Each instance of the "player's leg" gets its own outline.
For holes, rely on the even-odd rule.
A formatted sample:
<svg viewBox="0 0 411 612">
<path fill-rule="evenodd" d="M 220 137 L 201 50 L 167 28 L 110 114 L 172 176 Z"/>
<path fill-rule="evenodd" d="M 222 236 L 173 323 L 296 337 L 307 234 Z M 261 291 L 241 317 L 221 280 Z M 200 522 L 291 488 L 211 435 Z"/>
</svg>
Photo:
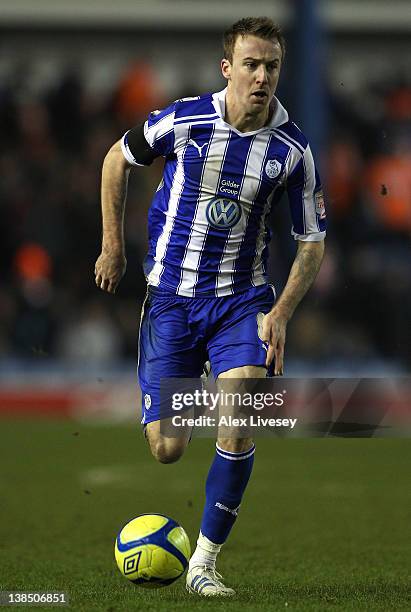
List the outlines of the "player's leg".
<svg viewBox="0 0 411 612">
<path fill-rule="evenodd" d="M 142 421 L 145 431 L 145 435 L 154 458 L 163 463 L 171 463 L 177 461 L 183 453 L 190 439 L 192 427 L 172 427 L 172 419 L 176 414 L 172 407 L 171 397 L 168 397 L 165 389 L 160 387 L 163 378 L 175 379 L 184 378 L 199 379 L 204 361 L 201 333 L 197 333 L 195 322 L 193 324 L 186 300 L 170 295 L 158 295 L 148 294 L 142 315 L 139 338 L 139 355 L 138 372 L 143 402 L 143 416 Z M 184 407 L 180 413 L 185 411 Z"/>
<path fill-rule="evenodd" d="M 168 419 L 152 421 L 146 425 L 145 434 L 152 454 L 155 459 L 162 463 L 172 463 L 177 461 L 183 454 L 190 440 L 192 428 L 186 427 L 183 432 L 179 427 L 179 438 L 170 437 L 163 432 L 168 430 L 172 427 L 171 416 Z"/>
<path fill-rule="evenodd" d="M 221 595 L 232 595 L 234 591 L 224 586 L 215 571 L 216 559 L 236 520 L 241 501 L 252 472 L 255 448 L 251 438 L 241 438 L 232 433 L 225 431 L 217 440 L 216 453 L 207 478 L 206 487 L 206 500 L 197 547 L 191 559 L 187 576 L 187 590 L 206 596 Z M 265 366 L 266 348 L 259 335 L 259 327 L 262 315 L 271 309 L 273 302 L 273 294 L 270 288 L 260 288 L 241 295 L 237 304 L 232 300 L 235 312 L 227 313 L 219 330 L 209 345 L 209 353 L 214 374 L 218 376 L 218 380 L 234 379 L 230 391 L 235 392 L 235 380 L 266 377 L 267 371 Z"/>
<path fill-rule="evenodd" d="M 246 378 L 256 379 L 261 378 L 266 378 L 267 374 L 267 369 L 264 367 L 252 365 L 254 366 L 245 366 L 234 368 L 219 374 L 217 382 L 224 380 L 231 379 L 235 381 L 239 381 Z M 231 432 L 229 437 L 225 436 L 223 432 L 220 432 L 217 441 L 217 447 L 225 451 L 235 453 L 241 453 L 250 449 L 253 445 L 252 438 L 235 437 Z M 236 389 L 234 386 L 230 388 L 230 392 L 236 393 Z"/>
<path fill-rule="evenodd" d="M 190 560 L 189 569 L 187 577 L 187 587 L 190 592 L 196 592 L 205 596 L 229 596 L 234 594 L 234 590 L 227 587 L 221 582 L 221 576 L 215 572 L 215 568 L 217 557 L 237 518 L 242 499 L 253 469 L 255 447 L 252 438 L 240 438 L 228 435 L 230 432 L 224 431 L 224 437 L 219 436 L 217 440 L 215 457 L 209 471 L 206 483 L 206 499 L 200 531 L 195 551 Z M 238 367 L 220 374 L 219 380 L 227 379 L 260 378 L 266 376 L 266 369 L 262 367 L 250 366 Z M 229 390 L 236 392 L 234 387 Z"/>
</svg>

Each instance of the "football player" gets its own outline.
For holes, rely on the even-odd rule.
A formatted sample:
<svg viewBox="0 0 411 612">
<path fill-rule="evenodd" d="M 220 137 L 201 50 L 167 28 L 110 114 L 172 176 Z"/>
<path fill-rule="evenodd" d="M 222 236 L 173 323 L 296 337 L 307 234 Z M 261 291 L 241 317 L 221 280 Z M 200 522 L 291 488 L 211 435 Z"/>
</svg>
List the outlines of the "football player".
<svg viewBox="0 0 411 612">
<path fill-rule="evenodd" d="M 182 455 L 190 437 L 190 431 L 176 438 L 163 435 L 161 424 L 172 419 L 172 411 L 160 406 L 160 382 L 161 378 L 198 378 L 208 360 L 216 380 L 255 378 L 282 374 L 286 329 L 296 307 L 314 281 L 324 255 L 325 215 L 321 184 L 307 140 L 275 95 L 286 51 L 281 29 L 267 17 L 241 19 L 225 32 L 221 72 L 228 85 L 222 91 L 175 101 L 165 109 L 152 112 L 145 123 L 132 128 L 109 151 L 103 164 L 102 185 L 103 240 L 101 253 L 94 267 L 97 286 L 113 294 L 126 268 L 123 220 L 129 168 L 150 165 L 157 156 L 165 158 L 163 178 L 153 198 L 148 220 L 149 248 L 144 265 L 148 288 L 140 329 L 139 350 L 139 379 L 143 400 L 143 422 L 152 453 L 162 463 L 174 462 Z M 216 559 L 234 524 L 253 466 L 255 446 L 252 439 L 226 435 L 217 439 L 216 452 L 206 482 L 206 500 L 197 546 L 190 561 L 186 584 L 189 591 L 204 596 L 229 596 L 235 592 L 224 584 L 216 569 Z M 292 218 L 292 233 L 299 246 L 285 287 L 278 300 L 266 277 L 270 233 L 266 225 L 267 215 L 286 190 Z"/>
</svg>

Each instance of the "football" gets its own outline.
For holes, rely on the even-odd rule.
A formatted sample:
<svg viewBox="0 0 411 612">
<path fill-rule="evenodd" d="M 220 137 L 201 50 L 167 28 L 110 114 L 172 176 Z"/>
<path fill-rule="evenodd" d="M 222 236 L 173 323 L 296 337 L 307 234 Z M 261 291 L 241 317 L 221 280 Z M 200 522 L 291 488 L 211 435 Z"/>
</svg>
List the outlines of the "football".
<svg viewBox="0 0 411 612">
<path fill-rule="evenodd" d="M 135 584 L 147 588 L 157 588 L 170 585 L 182 575 L 187 567 L 191 552 L 189 539 L 184 529 L 173 519 L 160 514 L 143 514 L 129 521 L 118 533 L 115 543 L 115 556 L 118 567 L 123 576 Z"/>
</svg>

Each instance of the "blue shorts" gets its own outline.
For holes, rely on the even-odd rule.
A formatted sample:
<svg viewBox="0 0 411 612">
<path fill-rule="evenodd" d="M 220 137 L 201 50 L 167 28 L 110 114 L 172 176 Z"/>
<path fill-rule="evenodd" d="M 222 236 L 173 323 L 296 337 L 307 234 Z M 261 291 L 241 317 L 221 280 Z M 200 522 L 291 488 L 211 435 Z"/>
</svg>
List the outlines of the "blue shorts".
<svg viewBox="0 0 411 612">
<path fill-rule="evenodd" d="M 199 298 L 187 298 L 149 287 L 143 310 L 140 329 L 138 374 L 142 395 L 143 424 L 165 418 L 176 413 L 164 414 L 163 410 L 160 417 L 160 378 L 199 378 L 202 374 L 204 363 L 210 361 L 212 373 L 216 379 L 224 371 L 246 365 L 265 366 L 267 346 L 259 337 L 259 321 L 261 325 L 262 315 L 270 311 L 275 301 L 275 294 L 272 285 L 262 285 L 231 296 Z"/>
</svg>

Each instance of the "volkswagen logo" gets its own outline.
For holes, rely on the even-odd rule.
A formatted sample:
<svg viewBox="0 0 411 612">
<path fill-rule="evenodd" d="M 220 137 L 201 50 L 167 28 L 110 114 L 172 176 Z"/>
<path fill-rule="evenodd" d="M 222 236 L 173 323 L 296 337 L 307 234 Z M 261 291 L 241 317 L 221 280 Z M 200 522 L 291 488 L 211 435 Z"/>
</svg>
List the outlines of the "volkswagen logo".
<svg viewBox="0 0 411 612">
<path fill-rule="evenodd" d="M 239 220 L 241 216 L 241 207 L 237 202 L 226 198 L 213 198 L 207 206 L 206 213 L 207 219 L 210 225 L 218 229 L 227 229 L 233 227 Z"/>
</svg>

